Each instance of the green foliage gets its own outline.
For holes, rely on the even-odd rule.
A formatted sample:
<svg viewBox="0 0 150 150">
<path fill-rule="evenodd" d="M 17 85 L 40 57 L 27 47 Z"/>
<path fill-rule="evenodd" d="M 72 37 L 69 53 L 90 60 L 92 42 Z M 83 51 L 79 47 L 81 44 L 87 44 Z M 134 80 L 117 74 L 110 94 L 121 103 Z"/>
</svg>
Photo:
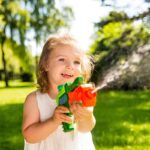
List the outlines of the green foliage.
<svg viewBox="0 0 150 150">
<path fill-rule="evenodd" d="M 7 62 L 7 67 L 8 71 L 10 71 L 19 72 L 19 68 L 20 64 L 19 66 L 20 61 L 14 54 L 9 44 L 10 44 L 8 39 L 5 43 L 5 49 L 6 55 L 5 53 L 5 58 Z M 1 59 L 0 60 L 0 69 L 2 69 L 3 68 L 2 61 Z M 3 57 L 1 55 L 3 54 L 0 53 L 0 58 L 1 58 Z"/>
<path fill-rule="evenodd" d="M 62 5 L 60 9 L 56 8 L 54 0 L 50 0 L 42 1 L 44 0 L 40 0 L 36 1 L 26 1 L 25 4 L 26 8 L 27 8 L 31 15 L 30 17 L 31 17 L 30 25 L 32 30 L 33 30 L 35 35 L 35 39 L 37 43 L 37 44 L 47 37 L 49 34 L 57 31 L 61 28 L 66 27 L 69 25 L 69 21 L 72 19 L 73 15 L 72 9 L 69 7 L 64 6 Z M 32 9 L 28 9 L 28 5 L 29 5 L 33 8 Z"/>
<path fill-rule="evenodd" d="M 27 30 L 29 26 L 30 16 L 29 12 L 25 9 L 21 7 L 20 2 L 21 1 L 6 1 L 2 0 L 0 7 L 1 7 L 0 15 L 2 19 L 3 25 L 1 26 L 1 30 L 4 36 L 8 38 L 9 37 L 11 37 L 12 40 L 17 40 L 15 39 L 16 35 L 16 34 L 14 33 L 19 31 L 19 33 L 18 35 L 20 40 L 20 44 L 24 45 L 25 33 Z M 6 32 L 7 29 L 10 32 Z"/>
<path fill-rule="evenodd" d="M 33 81 L 33 78 L 31 73 L 27 73 L 25 72 L 21 74 L 21 80 L 24 82 L 28 82 Z"/>
<path fill-rule="evenodd" d="M 62 27 L 68 27 L 69 25 L 68 21 L 72 20 L 73 13 L 71 8 L 65 6 L 61 7 L 61 9 L 56 8 L 55 4 L 55 0 L 37 0 L 33 1 L 31 0 L 27 1 L 27 0 L 23 1 L 19 0 L 1 0 L 0 3 L 0 25 L 1 23 L 0 30 L 0 45 L 3 52 L 1 58 L 3 58 L 1 62 L 0 60 L 1 65 L 0 63 L 1 71 L 3 68 L 5 78 L 6 86 L 8 86 L 8 79 L 7 74 L 9 74 L 9 72 L 13 70 L 13 72 L 17 73 L 16 71 L 20 70 L 20 67 L 24 69 L 21 71 L 30 72 L 32 69 L 34 73 L 36 64 L 34 66 L 33 63 L 33 58 L 30 52 L 29 53 L 28 45 L 26 45 L 26 40 L 36 40 L 37 46 L 44 38 L 44 41 L 47 36 L 47 35 L 58 30 Z M 32 34 L 34 30 L 34 39 L 31 39 L 27 34 L 32 32 Z M 11 53 L 7 53 L 8 50 Z M 5 46 L 3 45 L 5 42 Z M 11 62 L 13 61 L 14 63 Z"/>
<path fill-rule="evenodd" d="M 96 24 L 98 27 L 102 28 L 106 25 L 110 23 L 120 22 L 120 21 L 124 20 L 128 20 L 129 18 L 125 12 L 121 11 L 119 12 L 115 11 L 111 11 L 108 16 L 107 15 L 104 19 L 103 17 L 100 22 Z"/>
<path fill-rule="evenodd" d="M 103 51 L 109 51 L 109 52 L 113 50 L 118 49 L 118 51 L 122 48 L 131 48 L 133 45 L 133 43 L 135 47 L 137 47 L 146 43 L 149 42 L 149 33 L 147 29 L 143 24 L 137 25 L 136 25 L 132 23 L 118 22 L 114 22 L 108 24 L 101 29 L 101 28 L 98 30 L 96 34 L 97 36 L 96 40 L 91 47 L 91 52 L 94 54 L 99 54 Z"/>
<path fill-rule="evenodd" d="M 5 42 L 4 47 L 6 55 L 7 67 L 9 71 L 13 71 L 17 73 L 21 72 L 20 71 L 21 66 L 23 69 L 23 71 L 28 71 L 34 69 L 34 61 L 32 57 L 32 55 L 29 50 L 25 49 L 27 48 L 21 45 L 19 45 L 14 41 L 13 40 L 13 44 L 11 39 L 7 39 Z M 9 67 L 10 66 L 12 67 Z"/>
<path fill-rule="evenodd" d="M 97 31 L 96 36 L 97 34 L 97 38 L 96 40 L 91 48 L 93 50 L 91 50 L 94 54 L 97 53 L 101 52 L 102 51 L 109 51 L 115 48 L 120 45 L 119 40 L 117 39 L 121 39 L 124 35 L 125 37 L 125 34 L 130 33 L 133 29 L 132 25 L 129 23 L 126 24 L 122 22 L 112 22 L 114 23 L 110 23 L 102 28 L 101 30 L 101 28 Z M 131 44 L 130 42 L 130 44 L 129 47 Z M 128 34 L 127 36 L 129 36 Z"/>
<path fill-rule="evenodd" d="M 97 24 L 97 30 L 95 34 L 96 39 L 95 40 L 95 41 L 91 47 L 91 53 L 95 55 L 96 59 L 96 64 L 91 80 L 97 84 L 104 78 L 107 73 L 108 70 L 115 66 L 119 64 L 122 65 L 122 63 L 128 61 L 129 55 L 130 57 L 133 53 L 135 51 L 140 47 L 149 43 L 150 43 L 150 37 L 149 26 L 144 25 L 147 23 L 141 23 L 134 21 L 127 16 L 124 12 L 115 12 L 113 11 L 105 18 L 102 19 L 100 23 Z"/>
</svg>

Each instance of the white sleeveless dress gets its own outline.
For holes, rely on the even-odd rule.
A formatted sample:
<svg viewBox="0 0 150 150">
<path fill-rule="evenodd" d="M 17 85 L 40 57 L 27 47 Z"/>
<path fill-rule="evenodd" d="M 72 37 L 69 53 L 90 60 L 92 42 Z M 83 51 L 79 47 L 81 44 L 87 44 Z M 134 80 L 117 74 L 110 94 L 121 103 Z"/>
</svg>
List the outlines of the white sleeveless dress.
<svg viewBox="0 0 150 150">
<path fill-rule="evenodd" d="M 95 150 L 94 143 L 93 145 L 92 137 L 90 132 L 84 133 L 79 132 L 75 130 L 76 131 L 68 132 L 63 132 L 63 129 L 61 124 L 54 132 L 49 135 L 46 139 L 41 141 L 41 142 L 33 144 L 31 144 L 26 141 L 25 142 L 24 150 Z M 38 91 L 36 93 L 36 98 L 40 115 L 40 119 L 41 121 L 45 121 L 46 120 L 52 116 L 55 109 L 57 105 L 55 100 L 51 99 L 47 93 L 44 93 L 44 94 Z"/>
</svg>

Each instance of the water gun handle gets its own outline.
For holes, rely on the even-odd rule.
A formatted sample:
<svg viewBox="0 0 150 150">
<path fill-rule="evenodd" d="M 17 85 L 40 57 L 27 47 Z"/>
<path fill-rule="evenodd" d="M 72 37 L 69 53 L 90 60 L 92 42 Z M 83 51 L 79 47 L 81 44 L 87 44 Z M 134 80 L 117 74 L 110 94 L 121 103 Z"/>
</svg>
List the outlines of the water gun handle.
<svg viewBox="0 0 150 150">
<path fill-rule="evenodd" d="M 69 102 L 68 93 L 72 91 L 77 87 L 83 83 L 83 78 L 81 77 L 77 77 L 73 83 L 67 83 L 63 85 L 58 86 L 58 88 L 59 92 L 57 98 L 56 97 L 56 102 L 58 105 L 62 105 L 68 108 L 70 107 Z M 69 123 L 63 123 L 63 128 L 64 132 L 68 132 L 74 130 L 75 126 L 75 123 L 67 124 Z M 73 114 L 70 112 L 65 114 L 68 115 L 66 116 L 73 117 Z"/>
</svg>

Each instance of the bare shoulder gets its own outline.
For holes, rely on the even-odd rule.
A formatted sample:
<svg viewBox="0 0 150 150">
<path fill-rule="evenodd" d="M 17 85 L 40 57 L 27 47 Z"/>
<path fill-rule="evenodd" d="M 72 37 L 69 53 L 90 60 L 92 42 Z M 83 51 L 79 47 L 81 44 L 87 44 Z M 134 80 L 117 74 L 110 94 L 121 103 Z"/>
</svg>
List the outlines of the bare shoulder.
<svg viewBox="0 0 150 150">
<path fill-rule="evenodd" d="M 32 92 L 29 94 L 27 96 L 24 103 L 24 112 L 27 113 L 32 112 L 33 114 L 33 111 L 38 113 L 38 107 L 36 99 L 36 91 Z"/>
<path fill-rule="evenodd" d="M 26 97 L 25 103 L 27 103 L 31 101 L 34 101 L 36 98 L 36 91 L 32 91 L 34 92 L 29 93 Z"/>
<path fill-rule="evenodd" d="M 24 103 L 24 110 L 26 110 L 27 108 L 28 111 L 34 109 L 38 108 L 37 107 L 36 96 L 36 91 L 32 92 L 29 94 L 27 96 Z"/>
</svg>

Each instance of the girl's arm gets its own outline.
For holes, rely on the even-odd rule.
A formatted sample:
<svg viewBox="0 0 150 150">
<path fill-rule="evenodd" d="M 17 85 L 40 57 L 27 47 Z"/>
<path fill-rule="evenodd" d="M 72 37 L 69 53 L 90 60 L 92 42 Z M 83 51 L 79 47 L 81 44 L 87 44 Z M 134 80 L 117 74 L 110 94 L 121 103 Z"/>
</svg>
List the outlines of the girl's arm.
<svg viewBox="0 0 150 150">
<path fill-rule="evenodd" d="M 50 134 L 57 129 L 58 126 L 63 122 L 67 122 L 67 123 L 71 122 L 71 119 L 67 116 L 63 114 L 69 111 L 68 110 L 68 109 L 62 106 L 59 106 L 55 109 L 54 114 L 52 117 L 47 120 L 43 122 L 40 122 L 40 116 L 36 100 L 36 95 L 34 91 L 33 93 L 29 94 L 26 99 L 24 106 L 23 117 L 22 131 L 23 135 L 27 141 L 27 142 L 31 143 L 35 143 L 39 142 L 49 136 L 49 134 Z"/>
<path fill-rule="evenodd" d="M 86 108 L 88 107 L 83 107 L 78 104 L 74 104 L 71 106 L 71 110 L 75 116 L 75 120 L 76 120 L 78 127 L 78 131 L 83 132 L 87 132 L 91 131 L 94 127 L 96 123 L 95 116 L 94 118 L 93 111 L 93 107 L 90 107 Z"/>
</svg>

